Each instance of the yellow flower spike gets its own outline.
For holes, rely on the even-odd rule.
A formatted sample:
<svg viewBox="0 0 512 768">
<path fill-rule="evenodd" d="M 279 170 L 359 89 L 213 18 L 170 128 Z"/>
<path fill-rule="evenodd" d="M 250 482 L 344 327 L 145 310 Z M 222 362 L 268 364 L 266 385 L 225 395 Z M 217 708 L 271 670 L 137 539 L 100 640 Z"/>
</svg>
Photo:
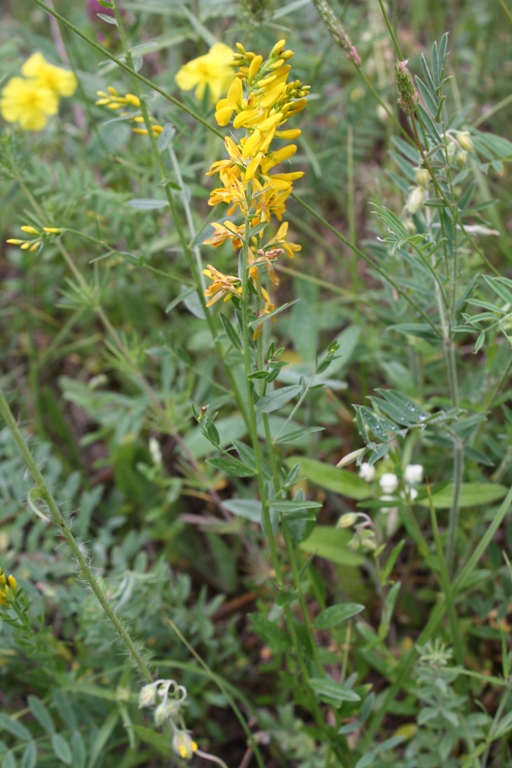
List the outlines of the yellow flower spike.
<svg viewBox="0 0 512 768">
<path fill-rule="evenodd" d="M 147 129 L 143 128 L 134 128 L 133 127 L 132 132 L 136 134 L 141 135 L 147 136 L 149 134 L 148 133 Z"/>
<path fill-rule="evenodd" d="M 248 77 L 247 77 L 249 84 L 252 82 L 260 67 L 263 61 L 263 57 L 260 55 L 256 55 L 251 61 L 248 73 Z"/>
<path fill-rule="evenodd" d="M 5 241 L 9 244 L 16 245 L 20 245 L 24 243 L 24 241 L 20 239 L 8 239 Z M 0 578 L 1 580 L 1 575 Z"/>
<path fill-rule="evenodd" d="M 9 576 L 7 580 L 12 591 L 15 592 L 17 591 L 17 582 L 14 576 L 10 575 Z"/>
<path fill-rule="evenodd" d="M 278 59 L 277 61 L 270 65 L 269 69 L 271 70 L 275 70 L 281 67 L 284 63 L 284 59 L 280 58 L 282 59 Z"/>
<path fill-rule="evenodd" d="M 41 242 L 42 241 L 38 240 L 30 246 L 29 251 L 32 252 L 36 251 L 39 247 L 41 244 Z"/>
<path fill-rule="evenodd" d="M 44 226 L 43 231 L 49 234 L 53 234 L 57 235 L 62 233 L 62 230 L 58 228 L 50 227 L 45 227 Z"/>
<path fill-rule="evenodd" d="M 31 243 L 29 242 L 22 242 L 24 243 L 20 246 L 22 250 L 26 250 L 30 247 Z"/>
<path fill-rule="evenodd" d="M 24 232 L 25 232 L 29 234 L 39 235 L 40 231 L 32 226 L 24 225 L 19 228 Z"/>
<path fill-rule="evenodd" d="M 113 96 L 117 97 L 118 95 L 118 93 L 116 89 L 112 86 L 108 86 L 107 89 L 108 93 L 109 93 Z"/>
</svg>

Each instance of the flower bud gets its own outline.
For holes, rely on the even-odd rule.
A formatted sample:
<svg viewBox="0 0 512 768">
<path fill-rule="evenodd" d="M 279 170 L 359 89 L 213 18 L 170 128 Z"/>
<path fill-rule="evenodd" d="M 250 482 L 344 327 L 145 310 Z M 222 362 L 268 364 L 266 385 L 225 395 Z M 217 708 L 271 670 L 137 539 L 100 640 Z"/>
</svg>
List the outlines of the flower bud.
<svg viewBox="0 0 512 768">
<path fill-rule="evenodd" d="M 458 142 L 462 149 L 470 152 L 474 152 L 474 146 L 470 135 L 468 131 L 457 132 L 457 138 Z"/>
<path fill-rule="evenodd" d="M 407 202 L 406 207 L 410 214 L 416 213 L 422 206 L 426 198 L 426 193 L 424 187 L 417 186 L 410 194 Z"/>
<path fill-rule="evenodd" d="M 336 526 L 338 528 L 348 528 L 353 526 L 357 520 L 357 516 L 358 517 L 356 513 L 346 513 L 340 517 Z"/>
<path fill-rule="evenodd" d="M 419 186 L 423 187 L 427 185 L 431 180 L 431 176 L 429 170 L 425 168 L 417 168 L 415 174 L 416 180 Z"/>
<path fill-rule="evenodd" d="M 138 704 L 139 708 L 148 707 L 153 705 L 155 700 L 156 694 L 156 688 L 155 684 L 147 684 L 140 690 Z"/>
<path fill-rule="evenodd" d="M 467 161 L 467 155 L 468 155 L 467 151 L 466 151 L 462 149 L 457 152 L 455 156 L 455 162 L 458 168 L 462 169 L 465 165 Z"/>
</svg>

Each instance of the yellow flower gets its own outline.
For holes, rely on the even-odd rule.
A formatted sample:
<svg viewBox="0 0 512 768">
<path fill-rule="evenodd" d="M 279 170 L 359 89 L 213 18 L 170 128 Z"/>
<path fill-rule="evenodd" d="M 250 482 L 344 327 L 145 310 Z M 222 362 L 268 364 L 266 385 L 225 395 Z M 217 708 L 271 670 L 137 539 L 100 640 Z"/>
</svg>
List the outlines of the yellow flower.
<svg viewBox="0 0 512 768">
<path fill-rule="evenodd" d="M 184 759 L 190 759 L 198 749 L 198 745 L 193 740 L 189 734 L 185 731 L 176 730 L 173 738 L 172 745 L 174 752 Z"/>
<path fill-rule="evenodd" d="M 15 77 L 10 79 L 2 92 L 2 97 L 0 101 L 0 112 L 6 121 L 12 123 L 19 123 L 24 130 L 34 131 L 43 129 L 46 125 L 48 116 L 57 114 L 58 108 L 58 97 L 54 91 L 40 86 L 34 81 L 30 81 L 19 77 Z"/>
<path fill-rule="evenodd" d="M 212 221 L 212 225 L 215 231 L 214 235 L 210 238 L 204 241 L 204 244 L 211 245 L 215 248 L 220 246 L 228 239 L 232 239 L 234 251 L 235 249 L 243 247 L 244 225 L 236 226 L 231 221 L 226 221 L 222 224 Z"/>
<path fill-rule="evenodd" d="M 45 60 L 44 56 L 40 53 L 34 53 L 23 65 L 21 69 L 23 75 L 32 80 L 40 87 L 53 91 L 58 97 L 62 96 L 67 97 L 72 96 L 76 89 L 77 85 L 77 81 L 73 72 L 51 64 Z"/>
<path fill-rule="evenodd" d="M 203 294 L 207 297 L 213 297 L 206 303 L 208 307 L 214 304 L 224 296 L 224 302 L 229 301 L 233 295 L 240 295 L 242 291 L 239 278 L 235 276 L 225 275 L 209 264 L 207 269 L 203 270 L 203 274 L 213 281 L 212 284 Z"/>
<path fill-rule="evenodd" d="M 220 97 L 222 93 L 226 92 L 233 78 L 233 70 L 231 64 L 235 55 L 230 47 L 222 43 L 217 43 L 212 46 L 207 54 L 190 61 L 179 70 L 175 77 L 176 82 L 180 89 L 186 91 L 196 88 L 195 95 L 197 99 L 202 100 L 207 84 L 209 88 L 211 102 L 215 103 Z"/>
<path fill-rule="evenodd" d="M 14 576 L 10 575 L 6 578 L 6 577 L 2 569 L 0 567 L 0 606 L 6 606 L 9 598 L 16 593 L 17 589 L 17 582 Z"/>
</svg>

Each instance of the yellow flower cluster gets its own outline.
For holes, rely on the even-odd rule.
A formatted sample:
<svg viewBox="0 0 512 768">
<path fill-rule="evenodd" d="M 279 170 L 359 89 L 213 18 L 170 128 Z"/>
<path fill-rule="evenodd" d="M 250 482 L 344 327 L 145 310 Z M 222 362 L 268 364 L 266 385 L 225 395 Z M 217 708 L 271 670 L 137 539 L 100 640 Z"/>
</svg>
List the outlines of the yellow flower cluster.
<svg viewBox="0 0 512 768">
<path fill-rule="evenodd" d="M 145 122 L 140 110 L 140 101 L 138 97 L 130 93 L 120 96 L 115 87 L 109 86 L 106 92 L 98 90 L 97 94 L 100 98 L 94 103 L 98 106 L 104 106 L 114 111 L 123 108 L 130 107 L 135 108 L 138 112 L 121 112 L 120 117 L 126 118 L 127 121 L 132 121 L 139 125 L 133 129 L 133 132 L 142 135 L 148 135 L 148 130 L 144 127 L 138 127 Z M 163 128 L 155 122 L 153 117 L 150 116 L 152 132 L 156 135 L 161 135 Z"/>
<path fill-rule="evenodd" d="M 17 589 L 17 582 L 14 576 L 10 575 L 6 577 L 2 569 L 0 567 L 0 606 L 5 606 L 8 604 L 8 600 L 16 593 Z"/>
<path fill-rule="evenodd" d="M 72 72 L 48 63 L 41 53 L 35 53 L 23 64 L 21 71 L 24 77 L 14 77 L 10 79 L 2 92 L 0 103 L 0 111 L 6 122 L 17 123 L 25 130 L 34 131 L 43 129 L 46 125 L 49 116 L 56 115 L 61 97 L 69 97 L 75 92 L 77 85 L 76 77 Z"/>
<path fill-rule="evenodd" d="M 42 245 L 44 239 L 52 236 L 61 234 L 62 231 L 58 228 L 50 227 L 45 227 L 41 229 L 38 229 L 30 225 L 24 225 L 19 228 L 25 233 L 34 236 L 31 238 L 26 240 L 15 238 L 8 239 L 6 242 L 13 245 L 19 245 L 22 250 L 28 250 L 31 252 L 38 250 Z"/>
<path fill-rule="evenodd" d="M 274 215 L 281 222 L 294 181 L 303 176 L 302 172 L 271 172 L 276 166 L 292 157 L 298 148 L 292 143 L 273 149 L 274 140 L 294 140 L 302 132 L 298 129 L 282 129 L 283 125 L 306 106 L 306 98 L 310 89 L 298 80 L 288 82 L 291 66 L 287 63 L 293 55 L 292 50 L 285 50 L 285 41 L 281 40 L 274 46 L 267 59 L 248 51 L 239 43 L 233 64 L 239 69 L 225 97 L 217 103 L 215 117 L 221 127 L 231 122 L 234 130 L 243 130 L 243 135 L 235 140 L 229 136 L 224 141 L 229 158 L 213 163 L 207 175 L 218 174 L 222 185 L 211 192 L 209 204 L 213 206 L 224 201 L 228 206 L 228 216 L 239 210 L 251 227 L 258 227 L 259 239 L 263 238 L 263 231 Z M 249 254 L 250 274 L 254 287 L 258 290 L 258 273 L 261 266 L 265 267 L 272 283 L 279 283 L 272 263 L 284 252 L 291 258 L 302 246 L 287 241 L 288 223 L 283 221 L 273 239 L 258 247 L 258 237 L 252 237 Z M 204 294 L 209 298 L 208 306 L 223 297 L 225 302 L 241 292 L 240 278 L 223 274 L 210 265 L 203 273 L 214 282 Z M 222 223 L 214 222 L 214 235 L 204 242 L 216 248 L 230 239 L 235 250 L 242 247 L 245 229 L 245 222 L 238 226 L 228 220 Z M 260 288 L 259 293 L 264 302 L 263 315 L 274 308 L 265 289 Z"/>
</svg>

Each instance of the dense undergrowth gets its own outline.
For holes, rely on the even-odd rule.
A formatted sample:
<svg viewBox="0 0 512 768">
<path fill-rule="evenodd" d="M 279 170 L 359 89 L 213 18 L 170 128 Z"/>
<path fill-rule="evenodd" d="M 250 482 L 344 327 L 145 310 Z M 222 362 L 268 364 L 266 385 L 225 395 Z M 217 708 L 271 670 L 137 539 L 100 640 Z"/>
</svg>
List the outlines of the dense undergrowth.
<svg viewBox="0 0 512 768">
<path fill-rule="evenodd" d="M 512 766 L 511 524 L 511 311 L 510 89 L 512 13 L 505 2 L 258 0 L 127 1 L 7 0 L 0 10 L 0 174 L 2 194 L 0 276 L 0 768 L 69 765 L 79 768 L 217 764 L 236 767 L 483 768 Z"/>
</svg>

